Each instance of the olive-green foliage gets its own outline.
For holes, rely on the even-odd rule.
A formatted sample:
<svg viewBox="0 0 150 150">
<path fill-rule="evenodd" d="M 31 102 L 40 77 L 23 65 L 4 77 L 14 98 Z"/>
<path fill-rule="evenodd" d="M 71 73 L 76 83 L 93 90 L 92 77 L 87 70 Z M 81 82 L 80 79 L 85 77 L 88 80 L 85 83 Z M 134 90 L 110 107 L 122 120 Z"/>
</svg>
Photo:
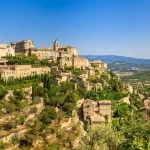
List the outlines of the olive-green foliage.
<svg viewBox="0 0 150 150">
<path fill-rule="evenodd" d="M 3 87 L 4 90 L 16 90 L 27 87 L 32 86 L 33 82 L 34 84 L 39 83 L 42 81 L 44 75 L 35 75 L 33 76 L 28 76 L 21 78 L 17 78 L 15 79 L 11 78 L 6 81 L 1 78 L 0 77 L 0 82 Z"/>
<path fill-rule="evenodd" d="M 0 100 L 4 98 L 8 92 L 8 91 L 1 87 L 0 90 Z"/>
<path fill-rule="evenodd" d="M 10 65 L 22 65 L 35 64 L 39 64 L 40 62 L 35 55 L 31 56 L 19 55 L 18 56 L 8 57 L 5 58 L 8 60 L 7 64 Z"/>
<path fill-rule="evenodd" d="M 47 61 L 49 60 L 39 60 L 36 55 L 27 56 L 23 55 L 17 55 L 19 56 L 15 56 L 11 57 L 13 56 L 7 57 L 5 58 L 8 60 L 7 64 L 10 65 L 31 65 L 44 66 L 48 66 L 51 64 Z"/>
<path fill-rule="evenodd" d="M 77 90 L 75 87 L 75 84 L 78 84 L 74 82 L 63 82 L 59 84 L 61 85 L 56 84 L 56 83 L 52 77 L 48 76 L 45 75 L 43 82 L 44 85 L 45 97 L 44 101 L 46 105 L 50 105 L 51 106 L 56 107 L 56 106 L 64 111 L 69 115 L 71 115 L 72 110 L 75 109 L 76 104 L 77 100 L 78 100 L 83 97 L 83 93 L 85 93 L 81 90 L 84 89 L 78 86 Z M 47 81 L 49 82 L 44 82 Z"/>
<path fill-rule="evenodd" d="M 15 122 L 8 122 L 3 125 L 4 130 L 7 130 L 8 131 L 12 129 L 17 127 L 17 123 Z"/>
<path fill-rule="evenodd" d="M 46 146 L 46 150 L 62 150 L 63 148 L 61 144 L 59 143 L 54 143 L 50 144 Z"/>
<path fill-rule="evenodd" d="M 150 147 L 150 124 L 146 121 L 148 120 L 143 120 L 145 119 L 141 117 L 144 115 L 140 115 L 137 111 L 136 114 L 132 117 L 127 117 L 120 121 L 120 125 L 121 125 L 120 131 L 124 134 L 125 138 L 124 142 L 121 143 L 120 149 L 123 150 L 129 149 L 134 150 L 148 150 Z"/>
<path fill-rule="evenodd" d="M 119 100 L 124 97 L 128 95 L 127 94 L 119 92 L 118 92 L 105 88 L 106 89 L 96 91 L 92 90 L 87 92 L 86 98 L 94 100 Z"/>
<path fill-rule="evenodd" d="M 24 98 L 23 91 L 19 90 L 15 90 L 13 93 L 14 97 L 18 100 L 22 100 Z"/>
<path fill-rule="evenodd" d="M 124 138 L 121 133 L 122 132 L 118 132 L 114 130 L 113 129 L 108 123 L 107 125 L 103 125 L 95 126 L 88 128 L 88 135 L 84 140 L 85 144 L 84 148 L 81 149 L 94 150 L 99 150 L 97 149 L 104 150 L 118 150 L 120 145 L 124 139 Z"/>
<path fill-rule="evenodd" d="M 45 124 L 47 124 L 51 123 L 52 118 L 53 119 L 56 119 L 57 115 L 55 109 L 51 107 L 46 107 L 41 113 L 39 117 L 40 121 L 41 121 Z"/>
<path fill-rule="evenodd" d="M 32 99 L 35 103 L 35 101 L 34 101 L 36 97 L 44 97 L 45 93 L 44 92 L 44 88 L 43 87 L 38 85 L 39 84 L 33 83 L 32 86 L 32 93 L 31 97 L 32 95 Z"/>
<path fill-rule="evenodd" d="M 40 118 L 38 118 L 33 122 L 35 123 L 31 126 L 30 127 L 29 134 L 34 136 L 38 136 L 40 133 L 41 135 L 41 133 L 45 128 L 47 125 L 48 124 L 45 124 L 38 119 Z M 41 117 L 41 116 L 40 115 L 40 117 Z"/>
<path fill-rule="evenodd" d="M 0 150 L 4 150 L 5 148 L 4 144 L 1 142 L 0 143 Z"/>
<path fill-rule="evenodd" d="M 15 111 L 16 111 L 16 107 L 15 104 L 11 103 L 7 103 L 5 106 L 6 113 L 11 113 Z"/>
<path fill-rule="evenodd" d="M 60 139 L 64 137 L 64 133 L 65 135 L 64 131 L 57 131 L 56 135 L 58 139 L 59 138 Z"/>
<path fill-rule="evenodd" d="M 128 95 L 123 92 L 123 90 L 124 90 L 122 82 L 118 80 L 118 78 L 111 72 L 105 72 L 101 74 L 100 77 L 92 78 L 90 78 L 89 82 L 95 83 L 99 82 L 103 84 L 103 89 L 101 90 L 96 91 L 94 90 L 88 91 L 86 97 L 87 98 L 95 100 L 118 100 Z"/>
<path fill-rule="evenodd" d="M 20 125 L 23 125 L 25 121 L 25 118 L 21 116 L 18 121 L 19 126 Z"/>
<path fill-rule="evenodd" d="M 134 109 L 135 108 L 131 105 L 129 105 L 125 103 L 120 103 L 118 104 L 117 104 L 114 110 L 114 117 L 118 117 L 116 118 L 121 117 L 123 117 L 131 115 L 131 114 Z"/>
</svg>

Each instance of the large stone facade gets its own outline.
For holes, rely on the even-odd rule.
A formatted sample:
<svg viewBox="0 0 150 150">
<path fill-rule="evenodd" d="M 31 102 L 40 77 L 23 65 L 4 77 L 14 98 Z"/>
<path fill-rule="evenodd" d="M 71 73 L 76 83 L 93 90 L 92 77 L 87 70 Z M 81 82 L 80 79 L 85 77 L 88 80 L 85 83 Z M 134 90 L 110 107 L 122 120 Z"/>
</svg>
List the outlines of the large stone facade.
<svg viewBox="0 0 150 150">
<path fill-rule="evenodd" d="M 22 53 L 27 55 L 30 48 L 34 48 L 34 44 L 32 40 L 23 40 L 23 41 L 12 43 L 11 42 L 11 46 L 14 50 L 15 48 L 15 53 L 20 53 L 18 54 Z"/>
<path fill-rule="evenodd" d="M 7 56 L 14 56 L 15 55 L 15 51 L 10 45 L 4 44 L 0 44 L 0 58 Z"/>
<path fill-rule="evenodd" d="M 55 52 L 50 48 L 39 48 L 41 49 L 34 48 L 30 48 L 29 51 L 28 55 L 36 55 L 38 59 L 42 60 L 43 59 L 53 60 L 56 61 L 56 56 L 57 58 L 56 53 L 57 52 Z"/>
<path fill-rule="evenodd" d="M 10 79 L 11 78 L 20 78 L 28 76 L 37 75 L 45 74 L 50 72 L 50 68 L 48 67 L 34 67 L 30 65 L 1 65 L 0 68 L 0 73 L 2 78 L 6 80 Z"/>
</svg>

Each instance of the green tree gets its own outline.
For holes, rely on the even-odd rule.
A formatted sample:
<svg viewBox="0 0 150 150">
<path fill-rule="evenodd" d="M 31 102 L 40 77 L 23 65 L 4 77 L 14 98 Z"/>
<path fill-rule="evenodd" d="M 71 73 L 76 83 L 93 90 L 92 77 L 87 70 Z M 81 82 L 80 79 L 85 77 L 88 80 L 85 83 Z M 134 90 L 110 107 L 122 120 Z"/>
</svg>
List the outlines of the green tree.
<svg viewBox="0 0 150 150">
<path fill-rule="evenodd" d="M 19 90 L 15 90 L 13 93 L 14 95 L 17 100 L 22 100 L 24 98 L 23 91 Z"/>
<path fill-rule="evenodd" d="M 120 132 L 118 132 L 114 131 L 112 127 L 108 124 L 107 125 L 103 125 L 90 127 L 88 129 L 88 136 L 86 136 L 84 140 L 85 144 L 84 148 L 82 149 L 93 150 L 99 150 L 97 149 L 104 150 L 118 150 L 120 145 L 124 139 L 124 138 Z"/>
</svg>

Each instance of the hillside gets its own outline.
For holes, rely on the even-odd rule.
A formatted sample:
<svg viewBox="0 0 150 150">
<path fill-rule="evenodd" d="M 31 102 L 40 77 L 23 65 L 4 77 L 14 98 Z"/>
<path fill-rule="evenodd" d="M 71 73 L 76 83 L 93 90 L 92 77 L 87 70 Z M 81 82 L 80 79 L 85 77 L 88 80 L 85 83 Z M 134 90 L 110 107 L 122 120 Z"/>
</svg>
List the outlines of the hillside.
<svg viewBox="0 0 150 150">
<path fill-rule="evenodd" d="M 122 56 L 108 55 L 85 55 L 82 57 L 85 57 L 91 61 L 98 60 L 100 60 L 106 62 L 108 65 L 110 70 L 113 71 L 127 72 L 130 71 L 145 71 L 150 70 L 150 59 L 135 58 Z"/>
<path fill-rule="evenodd" d="M 96 60 L 101 60 L 107 63 L 122 62 L 128 63 L 139 64 L 150 64 L 150 59 L 136 58 L 122 56 L 110 55 L 83 55 L 81 56 L 85 57 L 91 61 Z"/>
</svg>

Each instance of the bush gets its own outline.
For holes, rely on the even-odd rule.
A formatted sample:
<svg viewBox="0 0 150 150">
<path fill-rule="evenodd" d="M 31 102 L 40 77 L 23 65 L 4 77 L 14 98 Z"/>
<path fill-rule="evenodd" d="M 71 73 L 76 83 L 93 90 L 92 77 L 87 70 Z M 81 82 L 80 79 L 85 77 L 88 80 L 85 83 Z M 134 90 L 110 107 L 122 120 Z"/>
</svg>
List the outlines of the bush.
<svg viewBox="0 0 150 150">
<path fill-rule="evenodd" d="M 23 98 L 23 91 L 17 90 L 16 89 L 13 93 L 16 99 L 18 100 L 22 100 Z"/>
<path fill-rule="evenodd" d="M 14 104 L 10 103 L 8 103 L 5 107 L 5 109 L 7 113 L 11 113 L 15 111 L 16 110 L 16 106 Z"/>
<path fill-rule="evenodd" d="M 25 121 L 25 118 L 24 117 L 20 117 L 18 121 L 18 122 L 19 125 L 23 125 Z"/>
<path fill-rule="evenodd" d="M 53 143 L 48 145 L 47 144 L 46 150 L 62 150 L 63 149 L 61 144 L 59 143 Z"/>
<path fill-rule="evenodd" d="M 52 118 L 53 119 L 56 119 L 57 115 L 55 109 L 51 107 L 48 107 L 44 109 L 40 115 L 40 119 L 44 124 L 48 124 L 51 123 Z"/>
<path fill-rule="evenodd" d="M 64 107 L 63 105 L 63 110 L 69 115 L 71 115 L 73 110 L 74 110 L 76 105 L 74 104 L 76 103 L 65 103 Z"/>
<path fill-rule="evenodd" d="M 56 135 L 58 139 L 59 138 L 60 139 L 64 137 L 64 132 L 62 131 L 58 131 Z"/>
<path fill-rule="evenodd" d="M 8 92 L 7 90 L 1 89 L 0 90 L 0 99 L 3 99 L 6 95 Z"/>
<path fill-rule="evenodd" d="M 17 127 L 17 123 L 15 122 L 8 122 L 3 125 L 4 130 L 7 130 L 8 131 L 12 129 Z"/>
</svg>

